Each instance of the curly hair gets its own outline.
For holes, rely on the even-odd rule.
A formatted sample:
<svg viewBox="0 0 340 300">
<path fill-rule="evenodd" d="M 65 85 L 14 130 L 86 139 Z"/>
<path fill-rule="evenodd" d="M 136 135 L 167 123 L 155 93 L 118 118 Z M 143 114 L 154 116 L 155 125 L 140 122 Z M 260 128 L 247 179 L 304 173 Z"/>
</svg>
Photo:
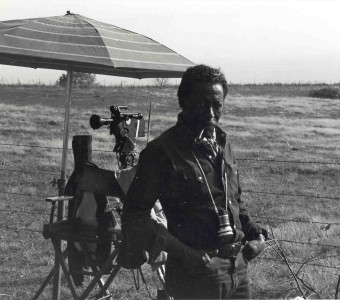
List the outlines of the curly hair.
<svg viewBox="0 0 340 300">
<path fill-rule="evenodd" d="M 192 92 L 195 85 L 200 83 L 207 84 L 221 84 L 223 89 L 224 99 L 228 92 L 227 82 L 223 73 L 220 69 L 216 69 L 206 65 L 200 64 L 202 65 L 197 65 L 193 67 L 189 67 L 185 72 L 180 83 L 177 94 L 179 103 L 179 105 L 183 110 L 183 108 L 188 97 Z"/>
</svg>

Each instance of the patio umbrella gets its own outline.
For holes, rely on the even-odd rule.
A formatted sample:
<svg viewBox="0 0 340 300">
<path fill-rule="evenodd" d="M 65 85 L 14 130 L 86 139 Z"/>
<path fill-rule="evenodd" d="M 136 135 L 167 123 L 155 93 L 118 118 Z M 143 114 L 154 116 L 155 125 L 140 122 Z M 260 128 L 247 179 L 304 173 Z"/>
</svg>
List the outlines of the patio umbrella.
<svg viewBox="0 0 340 300">
<path fill-rule="evenodd" d="M 66 91 L 63 149 L 61 172 L 61 182 L 65 182 L 66 157 L 68 145 L 71 84 L 70 76 L 72 71 L 136 78 L 179 78 L 187 68 L 194 65 L 194 63 L 163 45 L 145 36 L 116 26 L 94 20 L 81 15 L 73 14 L 68 11 L 66 15 L 62 16 L 4 21 L 0 22 L 0 64 L 38 68 L 65 70 L 69 73 Z"/>
<path fill-rule="evenodd" d="M 123 29 L 119 27 L 68 12 L 63 16 L 17 20 L 0 22 L 0 63 L 3 64 L 39 68 L 66 70 L 72 62 L 72 71 L 136 78 L 153 78 L 158 77 L 175 78 L 180 77 L 187 67 L 193 65 L 192 62 L 161 44 L 145 36 Z"/>
<path fill-rule="evenodd" d="M 65 171 L 66 167 L 69 132 L 69 124 L 71 100 L 71 71 L 110 75 L 142 79 L 159 77 L 164 78 L 176 78 L 181 77 L 185 70 L 194 63 L 163 45 L 147 37 L 128 30 L 79 15 L 68 12 L 65 16 L 60 16 L 4 21 L 0 22 L 0 64 L 37 68 L 66 70 L 68 75 L 66 91 L 62 160 L 59 190 L 59 195 L 63 195 L 66 181 Z M 58 208 L 58 217 L 62 217 L 64 207 L 61 204 Z"/>
</svg>

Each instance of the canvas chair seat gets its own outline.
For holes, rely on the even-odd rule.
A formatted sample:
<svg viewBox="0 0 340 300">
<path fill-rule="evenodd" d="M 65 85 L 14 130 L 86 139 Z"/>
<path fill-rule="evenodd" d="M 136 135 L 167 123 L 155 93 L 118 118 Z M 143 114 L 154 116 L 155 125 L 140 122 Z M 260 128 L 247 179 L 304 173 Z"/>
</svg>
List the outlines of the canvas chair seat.
<svg viewBox="0 0 340 300">
<path fill-rule="evenodd" d="M 77 242 L 100 243 L 106 243 L 111 242 L 117 245 L 121 239 L 121 229 L 109 228 L 104 231 L 100 231 L 99 226 L 94 226 L 82 225 L 80 218 L 75 218 L 77 219 L 66 220 L 58 222 L 43 225 L 43 235 L 46 240 L 52 237 L 58 240 L 63 240 L 71 242 Z"/>
</svg>

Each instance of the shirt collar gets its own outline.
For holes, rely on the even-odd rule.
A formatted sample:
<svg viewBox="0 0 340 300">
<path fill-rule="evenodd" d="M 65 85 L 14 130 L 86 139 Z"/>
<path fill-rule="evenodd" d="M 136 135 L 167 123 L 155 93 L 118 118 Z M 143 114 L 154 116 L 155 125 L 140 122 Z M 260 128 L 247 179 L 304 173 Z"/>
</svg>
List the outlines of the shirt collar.
<svg viewBox="0 0 340 300">
<path fill-rule="evenodd" d="M 194 143 L 196 137 L 198 136 L 195 136 L 187 125 L 183 122 L 183 118 L 182 113 L 178 113 L 178 120 L 176 126 L 176 131 L 178 138 L 187 143 L 192 144 Z M 224 147 L 226 144 L 227 139 L 227 135 L 224 130 L 217 125 L 215 125 L 216 133 L 216 140 L 219 146 Z"/>
</svg>

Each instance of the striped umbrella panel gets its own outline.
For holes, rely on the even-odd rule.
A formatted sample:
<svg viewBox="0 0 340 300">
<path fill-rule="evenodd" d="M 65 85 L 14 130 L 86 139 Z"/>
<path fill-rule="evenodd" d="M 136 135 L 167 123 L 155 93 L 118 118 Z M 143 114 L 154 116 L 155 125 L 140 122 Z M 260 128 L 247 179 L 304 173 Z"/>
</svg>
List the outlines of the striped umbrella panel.
<svg viewBox="0 0 340 300">
<path fill-rule="evenodd" d="M 191 61 L 159 43 L 145 36 L 115 26 L 78 15 L 69 14 L 64 16 L 18 20 L 0 22 L 0 63 L 25 66 L 37 68 L 67 69 L 68 64 L 72 62 L 72 69 L 76 71 L 141 78 L 152 77 L 170 77 L 179 77 L 190 66 L 194 65 Z"/>
</svg>

